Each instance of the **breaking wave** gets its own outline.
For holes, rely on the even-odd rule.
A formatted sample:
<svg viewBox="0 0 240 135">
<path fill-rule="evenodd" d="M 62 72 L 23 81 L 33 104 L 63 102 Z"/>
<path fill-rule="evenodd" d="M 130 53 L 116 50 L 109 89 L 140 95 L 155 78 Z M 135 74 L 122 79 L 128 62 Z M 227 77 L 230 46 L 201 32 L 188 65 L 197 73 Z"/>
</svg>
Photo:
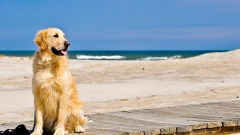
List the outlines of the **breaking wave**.
<svg viewBox="0 0 240 135">
<path fill-rule="evenodd" d="M 147 57 L 139 59 L 137 60 L 162 60 L 175 59 L 179 59 L 183 57 L 180 55 L 174 55 L 176 56 L 168 57 Z"/>
<path fill-rule="evenodd" d="M 125 59 L 125 56 L 116 55 L 110 56 L 99 56 L 85 55 L 76 55 L 76 58 L 80 60 L 121 60 Z"/>
</svg>

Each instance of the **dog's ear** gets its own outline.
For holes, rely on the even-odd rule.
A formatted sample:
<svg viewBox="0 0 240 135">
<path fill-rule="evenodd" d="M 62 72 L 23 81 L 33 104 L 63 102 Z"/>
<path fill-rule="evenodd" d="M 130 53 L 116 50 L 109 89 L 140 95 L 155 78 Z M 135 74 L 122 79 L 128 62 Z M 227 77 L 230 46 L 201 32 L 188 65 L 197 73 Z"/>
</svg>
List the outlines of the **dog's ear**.
<svg viewBox="0 0 240 135">
<path fill-rule="evenodd" d="M 46 41 L 46 37 L 47 31 L 45 30 L 40 30 L 36 35 L 36 36 L 34 40 L 35 43 L 43 50 L 47 49 Z"/>
</svg>

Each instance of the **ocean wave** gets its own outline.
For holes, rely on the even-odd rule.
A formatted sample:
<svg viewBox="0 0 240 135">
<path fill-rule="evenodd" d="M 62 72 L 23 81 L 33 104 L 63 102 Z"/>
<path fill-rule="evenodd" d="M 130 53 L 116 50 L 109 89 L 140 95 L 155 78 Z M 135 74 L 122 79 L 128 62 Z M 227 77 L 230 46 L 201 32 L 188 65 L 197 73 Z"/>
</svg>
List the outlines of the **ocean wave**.
<svg viewBox="0 0 240 135">
<path fill-rule="evenodd" d="M 176 56 L 168 57 L 147 57 L 139 59 L 137 60 L 162 60 L 175 59 L 179 59 L 183 57 L 180 55 L 174 55 Z"/>
<path fill-rule="evenodd" d="M 116 55 L 110 56 L 99 56 L 85 55 L 76 55 L 76 58 L 80 60 L 105 60 L 103 59 L 108 60 L 118 60 L 125 59 L 125 56 Z"/>
</svg>

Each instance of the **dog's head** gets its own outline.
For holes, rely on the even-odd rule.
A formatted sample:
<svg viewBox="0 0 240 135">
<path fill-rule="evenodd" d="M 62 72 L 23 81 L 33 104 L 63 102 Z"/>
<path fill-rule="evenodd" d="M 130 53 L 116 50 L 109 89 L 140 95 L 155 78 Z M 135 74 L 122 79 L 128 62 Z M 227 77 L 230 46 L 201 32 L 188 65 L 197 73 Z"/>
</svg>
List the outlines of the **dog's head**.
<svg viewBox="0 0 240 135">
<path fill-rule="evenodd" d="M 67 51 L 70 44 L 71 43 L 67 41 L 65 35 L 60 29 L 54 28 L 47 28 L 49 29 L 40 30 L 37 34 L 34 41 L 40 47 L 41 51 L 45 51 L 48 52 L 53 55 L 62 56 L 67 55 Z"/>
</svg>

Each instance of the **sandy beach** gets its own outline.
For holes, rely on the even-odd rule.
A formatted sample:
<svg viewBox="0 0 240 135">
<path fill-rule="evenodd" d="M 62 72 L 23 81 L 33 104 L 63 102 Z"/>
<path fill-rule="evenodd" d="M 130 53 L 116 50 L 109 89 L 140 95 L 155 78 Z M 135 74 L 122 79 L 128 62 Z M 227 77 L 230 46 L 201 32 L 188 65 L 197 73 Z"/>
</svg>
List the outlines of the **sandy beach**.
<svg viewBox="0 0 240 135">
<path fill-rule="evenodd" d="M 89 114 L 111 112 L 123 110 L 132 110 L 136 109 L 173 106 L 214 102 L 237 100 L 240 98 L 240 50 L 230 51 L 230 52 L 206 54 L 191 58 L 153 61 L 113 61 L 75 60 L 69 60 L 70 70 L 76 79 L 81 99 L 85 102 L 85 106 L 84 110 L 85 114 Z M 0 123 L 23 121 L 28 121 L 33 120 L 33 114 L 34 110 L 33 103 L 33 97 L 31 88 L 32 66 L 32 62 L 31 58 L 25 57 L 14 57 L 0 56 Z"/>
</svg>

